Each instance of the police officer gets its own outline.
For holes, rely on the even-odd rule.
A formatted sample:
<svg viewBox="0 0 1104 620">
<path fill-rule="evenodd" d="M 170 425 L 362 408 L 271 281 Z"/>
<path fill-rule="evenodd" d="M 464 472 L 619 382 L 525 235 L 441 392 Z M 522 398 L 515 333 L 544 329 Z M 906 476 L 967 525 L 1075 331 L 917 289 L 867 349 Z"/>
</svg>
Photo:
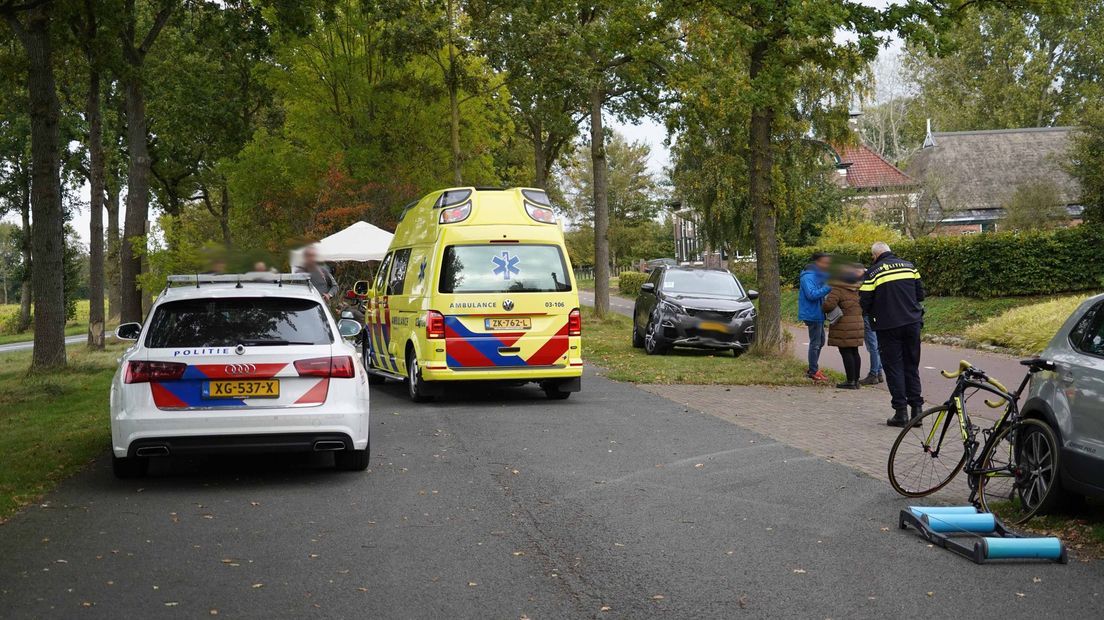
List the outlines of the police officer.
<svg viewBox="0 0 1104 620">
<path fill-rule="evenodd" d="M 913 418 L 921 414 L 923 401 L 919 371 L 921 346 L 920 339 L 924 309 L 921 304 L 925 296 L 920 275 L 913 264 L 895 256 L 886 242 L 875 242 L 871 248 L 874 260 L 860 289 L 860 303 L 865 314 L 869 317 L 872 329 L 876 332 L 880 355 L 895 415 L 887 420 L 888 426 L 903 427 Z"/>
</svg>

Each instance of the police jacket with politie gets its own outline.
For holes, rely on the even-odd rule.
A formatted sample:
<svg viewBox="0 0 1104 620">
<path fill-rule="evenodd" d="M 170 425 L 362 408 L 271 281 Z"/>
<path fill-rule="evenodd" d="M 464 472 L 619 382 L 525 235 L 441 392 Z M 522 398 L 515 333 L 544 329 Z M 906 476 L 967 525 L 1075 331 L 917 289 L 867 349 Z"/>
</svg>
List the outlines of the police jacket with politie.
<svg viewBox="0 0 1104 620">
<path fill-rule="evenodd" d="M 885 252 L 878 257 L 867 272 L 865 280 L 859 290 L 860 300 L 864 314 L 870 319 L 872 330 L 886 330 L 921 322 L 923 317 L 924 310 L 920 302 L 924 300 L 925 295 L 920 274 L 911 262 L 901 259 L 890 252 Z"/>
</svg>

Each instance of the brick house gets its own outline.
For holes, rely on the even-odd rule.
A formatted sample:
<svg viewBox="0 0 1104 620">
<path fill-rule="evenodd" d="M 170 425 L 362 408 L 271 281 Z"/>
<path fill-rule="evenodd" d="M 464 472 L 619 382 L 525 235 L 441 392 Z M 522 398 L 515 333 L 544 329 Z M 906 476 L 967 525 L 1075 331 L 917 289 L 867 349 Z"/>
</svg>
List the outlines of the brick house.
<svg viewBox="0 0 1104 620">
<path fill-rule="evenodd" d="M 1073 224 L 1079 223 L 1082 211 L 1079 185 L 1065 170 L 1073 127 L 1054 127 L 952 132 L 931 132 L 930 125 L 923 148 L 911 157 L 906 167 L 907 173 L 921 183 L 925 204 L 933 222 L 935 234 L 969 234 L 995 230 L 1004 213 L 1003 208 L 1019 186 L 1033 181 L 1048 180 L 1057 188 L 1059 205 L 1065 208 Z"/>
</svg>

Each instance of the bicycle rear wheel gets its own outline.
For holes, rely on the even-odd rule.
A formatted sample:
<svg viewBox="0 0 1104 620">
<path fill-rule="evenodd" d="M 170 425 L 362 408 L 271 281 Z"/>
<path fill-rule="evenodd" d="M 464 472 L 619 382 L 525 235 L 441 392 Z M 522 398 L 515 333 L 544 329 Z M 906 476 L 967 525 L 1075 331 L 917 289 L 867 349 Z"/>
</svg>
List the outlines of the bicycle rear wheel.
<svg viewBox="0 0 1104 620">
<path fill-rule="evenodd" d="M 944 405 L 930 409 L 911 421 L 901 432 L 894 443 L 889 456 L 888 465 L 889 480 L 893 488 L 900 494 L 907 497 L 920 497 L 928 495 L 946 486 L 963 467 L 968 455 L 958 424 L 958 419 L 953 410 Z"/>
<path fill-rule="evenodd" d="M 1043 422 L 1035 419 L 1024 419 L 1003 429 L 990 444 L 982 458 L 978 478 L 978 495 L 983 509 L 998 515 L 1007 522 L 1022 523 L 1041 512 L 1047 512 L 1058 501 L 1059 449 L 1057 438 L 1051 428 Z"/>
</svg>

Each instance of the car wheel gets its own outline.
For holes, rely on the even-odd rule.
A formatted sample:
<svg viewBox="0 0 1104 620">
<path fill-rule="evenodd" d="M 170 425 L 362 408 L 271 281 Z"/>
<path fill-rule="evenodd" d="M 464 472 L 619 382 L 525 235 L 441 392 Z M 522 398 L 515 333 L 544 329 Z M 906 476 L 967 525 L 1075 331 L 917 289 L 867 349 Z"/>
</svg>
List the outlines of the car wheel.
<svg viewBox="0 0 1104 620">
<path fill-rule="evenodd" d="M 138 478 L 146 475 L 148 471 L 149 458 L 139 457 L 125 457 L 121 458 L 112 456 L 112 466 L 115 477 L 122 479 Z"/>
<path fill-rule="evenodd" d="M 633 348 L 644 348 L 644 339 L 641 335 L 637 326 L 634 318 L 631 329 L 632 329 L 632 336 L 631 340 Z M 636 314 L 635 309 L 633 316 L 635 317 Z"/>
<path fill-rule="evenodd" d="M 732 351 L 734 359 L 735 358 L 737 358 L 744 354 L 746 351 L 743 349 L 738 348 L 734 348 Z"/>
<path fill-rule="evenodd" d="M 412 402 L 418 403 L 427 402 L 432 400 L 432 396 L 425 394 L 420 369 L 412 349 L 408 352 L 407 359 L 407 384 L 409 396 Z"/>
<path fill-rule="evenodd" d="M 370 459 L 370 444 L 363 450 L 345 450 L 334 453 L 335 466 L 338 470 L 349 471 L 363 471 L 367 469 Z"/>
<path fill-rule="evenodd" d="M 658 318 L 654 316 L 649 319 L 646 327 L 643 341 L 645 352 L 650 355 L 661 355 L 665 353 L 669 347 L 662 341 L 662 337 L 657 332 L 660 328 Z"/>
</svg>

